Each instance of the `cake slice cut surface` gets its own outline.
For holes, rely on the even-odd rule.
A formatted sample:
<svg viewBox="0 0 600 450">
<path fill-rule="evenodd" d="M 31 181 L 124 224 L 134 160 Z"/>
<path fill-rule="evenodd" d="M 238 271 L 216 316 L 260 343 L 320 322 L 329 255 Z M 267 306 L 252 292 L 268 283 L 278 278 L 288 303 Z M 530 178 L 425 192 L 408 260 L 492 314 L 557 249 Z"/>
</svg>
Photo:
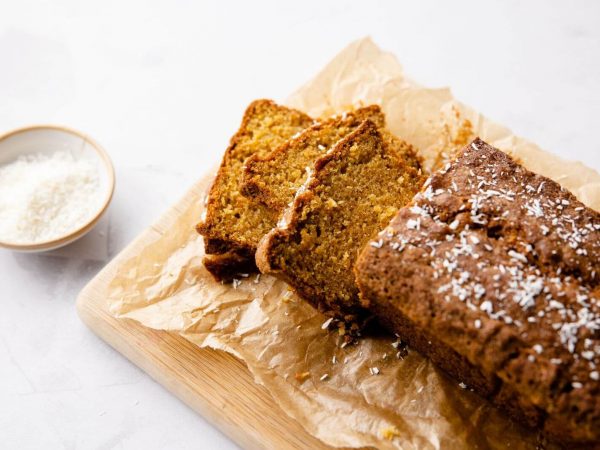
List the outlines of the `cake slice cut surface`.
<svg viewBox="0 0 600 450">
<path fill-rule="evenodd" d="M 411 146 L 393 136 L 385 130 L 385 117 L 378 105 L 370 105 L 317 123 L 305 130 L 297 137 L 285 143 L 269 154 L 263 156 L 255 154 L 246 161 L 245 165 L 242 189 L 243 195 L 267 206 L 271 209 L 281 212 L 291 203 L 297 190 L 302 186 L 308 177 L 308 173 L 316 160 L 324 155 L 340 140 L 359 127 L 366 119 L 374 123 L 390 146 L 403 156 L 406 161 L 416 167 L 420 167 L 420 160 Z"/>
<path fill-rule="evenodd" d="M 421 173 L 389 147 L 372 121 L 365 121 L 360 127 L 335 145 L 331 151 L 316 161 L 311 176 L 299 190 L 291 206 L 278 226 L 262 239 L 257 254 L 257 263 L 261 271 L 276 274 L 285 280 L 304 298 L 323 311 L 330 313 L 346 322 L 354 322 L 364 312 L 361 307 L 352 269 L 360 248 L 390 220 L 401 206 L 407 203 L 419 189 L 423 179 Z"/>
<path fill-rule="evenodd" d="M 267 154 L 296 134 L 312 124 L 313 120 L 302 112 L 284 107 L 267 100 L 257 100 L 248 107 L 244 115 L 240 128 L 231 140 L 208 196 L 205 219 L 197 225 L 197 231 L 205 237 L 205 249 L 207 253 L 225 254 L 218 259 L 220 269 L 228 263 L 232 266 L 222 273 L 235 270 L 236 264 L 247 271 L 248 264 L 252 264 L 253 256 L 260 238 L 276 224 L 278 215 L 271 210 L 253 202 L 241 195 L 241 180 L 244 161 L 250 156 Z M 209 264 L 208 268 L 217 266 Z M 214 275 L 219 276 L 215 270 Z"/>
</svg>

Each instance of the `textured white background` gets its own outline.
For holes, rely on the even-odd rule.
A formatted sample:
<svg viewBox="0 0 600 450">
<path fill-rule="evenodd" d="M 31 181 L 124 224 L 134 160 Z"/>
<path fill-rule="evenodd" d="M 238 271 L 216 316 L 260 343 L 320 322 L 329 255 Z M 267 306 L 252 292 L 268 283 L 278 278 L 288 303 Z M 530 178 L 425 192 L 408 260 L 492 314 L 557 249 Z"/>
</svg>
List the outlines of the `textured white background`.
<svg viewBox="0 0 600 450">
<path fill-rule="evenodd" d="M 600 169 L 598 134 L 600 127 L 600 2 L 584 1 L 331 2 L 302 0 L 298 2 L 253 2 L 141 1 L 0 1 L 0 131 L 38 122 L 65 124 L 90 134 L 101 142 L 113 158 L 117 173 L 117 191 L 109 213 L 108 254 L 111 258 L 173 202 L 220 157 L 248 102 L 261 96 L 281 99 L 310 77 L 350 41 L 368 34 L 383 48 L 395 52 L 411 77 L 430 87 L 451 86 L 456 97 L 550 151 Z M 225 437 L 87 330 L 76 315 L 74 304 L 78 292 L 107 261 L 102 251 L 96 253 L 101 262 L 72 257 L 22 255 L 0 250 L 0 440 L 2 448 L 39 449 L 149 449 L 236 448 Z M 105 243 L 97 234 L 88 238 L 94 248 Z"/>
</svg>

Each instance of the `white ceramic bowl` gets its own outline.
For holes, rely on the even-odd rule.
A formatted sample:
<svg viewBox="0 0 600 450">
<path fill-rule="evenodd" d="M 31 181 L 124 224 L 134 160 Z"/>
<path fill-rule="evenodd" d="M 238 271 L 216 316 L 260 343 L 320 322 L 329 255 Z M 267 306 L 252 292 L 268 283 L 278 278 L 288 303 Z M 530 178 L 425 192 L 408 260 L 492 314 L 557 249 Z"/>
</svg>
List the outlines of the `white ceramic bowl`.
<svg viewBox="0 0 600 450">
<path fill-rule="evenodd" d="M 38 252 L 52 250 L 66 245 L 80 238 L 92 229 L 106 210 L 113 196 L 115 181 L 114 169 L 110 158 L 101 146 L 91 138 L 82 133 L 65 127 L 52 125 L 37 125 L 16 129 L 0 136 L 0 165 L 8 163 L 23 155 L 35 153 L 53 153 L 57 151 L 73 151 L 92 161 L 97 165 L 101 190 L 103 194 L 103 201 L 98 209 L 86 224 L 64 235 L 52 240 L 30 244 L 22 244 L 3 241 L 0 235 L 0 247 L 26 252 Z"/>
</svg>

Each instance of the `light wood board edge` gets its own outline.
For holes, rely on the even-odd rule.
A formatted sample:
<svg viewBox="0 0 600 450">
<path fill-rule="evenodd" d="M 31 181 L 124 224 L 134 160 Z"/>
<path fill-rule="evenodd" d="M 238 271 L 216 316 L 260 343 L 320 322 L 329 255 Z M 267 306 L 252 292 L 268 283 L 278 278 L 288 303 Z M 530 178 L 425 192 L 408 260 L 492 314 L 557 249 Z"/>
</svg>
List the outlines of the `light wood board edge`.
<svg viewBox="0 0 600 450">
<path fill-rule="evenodd" d="M 177 334 L 149 329 L 132 320 L 122 320 L 112 317 L 107 307 L 108 286 L 122 262 L 137 254 L 138 249 L 154 239 L 161 233 L 180 211 L 184 211 L 190 196 L 186 195 L 163 215 L 155 224 L 144 231 L 93 279 L 88 284 L 79 294 L 76 305 L 79 316 L 90 329 L 114 348 L 147 373 L 155 380 L 214 425 L 222 432 L 243 448 L 254 449 L 333 449 L 305 431 L 300 424 L 285 414 L 272 398 L 265 388 L 255 383 L 245 364 L 230 354 L 210 349 L 201 349 Z M 201 181 L 192 187 L 191 191 L 201 189 L 206 184 Z"/>
</svg>

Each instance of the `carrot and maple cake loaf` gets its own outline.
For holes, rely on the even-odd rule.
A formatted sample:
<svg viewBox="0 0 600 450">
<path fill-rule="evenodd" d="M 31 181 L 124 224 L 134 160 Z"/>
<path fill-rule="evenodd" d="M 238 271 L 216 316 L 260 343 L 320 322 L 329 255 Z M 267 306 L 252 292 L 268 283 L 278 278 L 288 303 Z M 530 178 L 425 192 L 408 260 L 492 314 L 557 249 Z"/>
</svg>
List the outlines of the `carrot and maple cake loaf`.
<svg viewBox="0 0 600 450">
<path fill-rule="evenodd" d="M 308 172 L 318 158 L 322 156 L 329 150 L 341 139 L 356 129 L 365 120 L 370 120 L 375 124 L 390 147 L 402 155 L 407 162 L 419 169 L 420 160 L 411 146 L 405 142 L 396 138 L 385 129 L 385 117 L 379 106 L 372 105 L 318 122 L 305 130 L 298 136 L 282 145 L 268 155 L 262 155 L 256 154 L 246 160 L 242 188 L 242 194 L 281 213 L 292 202 L 296 192 L 305 181 L 308 176 Z"/>
<path fill-rule="evenodd" d="M 358 292 L 352 271 L 359 249 L 393 217 L 400 207 L 407 203 L 419 189 L 424 179 L 420 171 L 408 164 L 395 152 L 390 149 L 373 122 L 365 121 L 359 128 L 337 143 L 333 149 L 315 162 L 312 174 L 296 195 L 292 205 L 276 228 L 267 234 L 260 244 L 256 256 L 258 266 L 261 271 L 275 274 L 287 281 L 299 294 L 319 309 L 349 323 L 355 323 L 362 313 L 358 298 Z"/>
<path fill-rule="evenodd" d="M 526 170 L 504 153 L 477 139 L 465 148 L 454 162 L 432 175 L 411 205 L 402 208 L 386 229 L 365 247 L 358 260 L 355 270 L 362 298 L 381 322 L 460 381 L 529 425 L 540 427 L 549 436 L 565 443 L 599 444 L 600 431 L 600 214 L 585 206 L 554 181 Z"/>
<path fill-rule="evenodd" d="M 244 160 L 251 156 L 267 154 L 296 134 L 312 124 L 313 120 L 302 112 L 284 107 L 267 100 L 257 100 L 250 104 L 245 113 L 240 128 L 232 138 L 223 158 L 221 165 L 208 195 L 205 218 L 197 226 L 197 230 L 205 239 L 205 265 L 217 279 L 230 278 L 237 272 L 246 272 L 255 268 L 254 253 L 261 237 L 276 224 L 278 215 L 262 205 L 254 204 L 240 193 Z"/>
</svg>

